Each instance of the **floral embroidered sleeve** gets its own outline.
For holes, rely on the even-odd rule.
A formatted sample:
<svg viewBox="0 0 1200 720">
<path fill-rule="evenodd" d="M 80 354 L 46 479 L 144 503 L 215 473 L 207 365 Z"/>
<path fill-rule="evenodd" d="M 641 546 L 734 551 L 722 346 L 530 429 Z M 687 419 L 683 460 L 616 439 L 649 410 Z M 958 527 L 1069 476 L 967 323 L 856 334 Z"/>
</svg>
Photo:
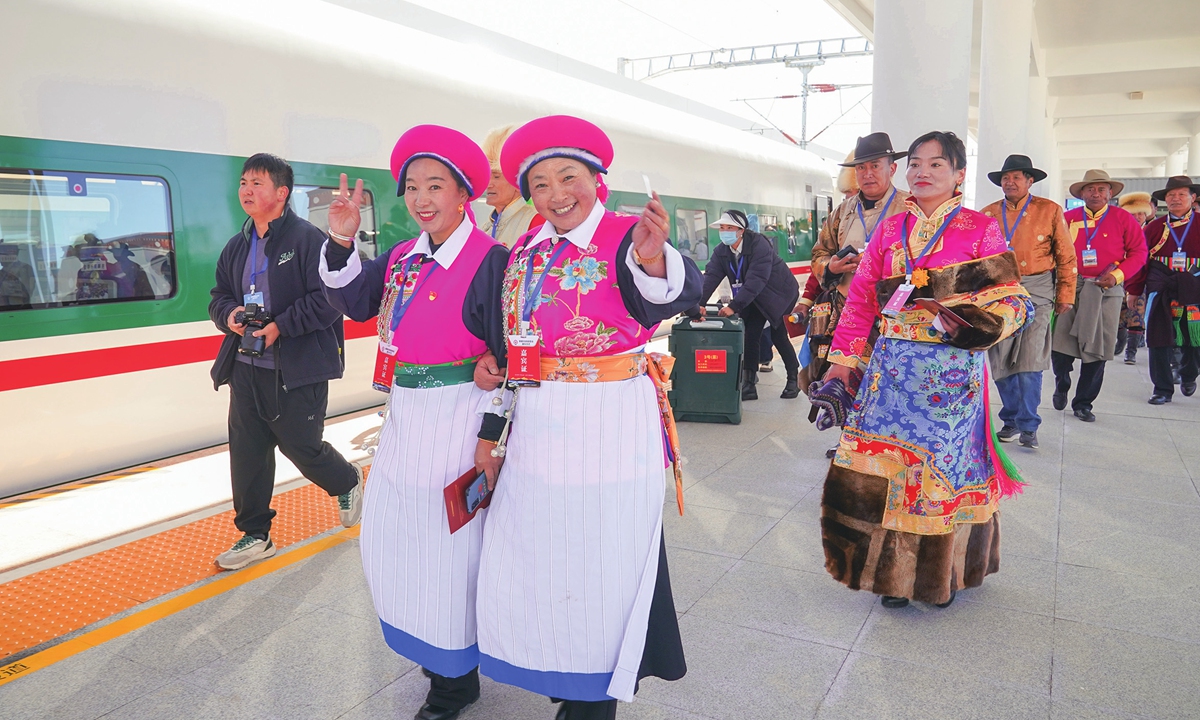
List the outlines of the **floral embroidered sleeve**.
<svg viewBox="0 0 1200 720">
<path fill-rule="evenodd" d="M 1030 298 L 1026 295 L 1013 295 L 982 306 L 983 309 L 998 317 L 1002 324 L 1001 334 L 997 341 L 1001 341 L 1018 332 L 1034 315 L 1034 306 Z"/>
<path fill-rule="evenodd" d="M 1008 247 L 998 222 L 993 218 L 986 218 L 987 221 L 983 233 L 976 242 L 973 254 L 977 259 L 1008 252 Z"/>
<path fill-rule="evenodd" d="M 885 255 L 884 247 L 891 242 L 884 239 L 888 232 L 876 232 L 874 239 L 868 244 L 851 284 L 846 303 L 841 313 L 828 356 L 829 362 L 854 368 L 864 364 L 869 352 L 867 347 L 868 337 L 878 318 L 880 309 L 875 291 L 876 284 L 882 277 Z"/>
</svg>

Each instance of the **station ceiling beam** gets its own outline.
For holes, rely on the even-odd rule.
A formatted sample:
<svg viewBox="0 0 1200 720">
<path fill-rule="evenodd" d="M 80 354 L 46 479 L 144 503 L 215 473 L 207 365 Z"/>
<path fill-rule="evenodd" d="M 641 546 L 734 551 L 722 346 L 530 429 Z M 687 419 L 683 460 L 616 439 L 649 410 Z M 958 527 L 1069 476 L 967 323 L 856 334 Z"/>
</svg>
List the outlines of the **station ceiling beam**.
<svg viewBox="0 0 1200 720">
<path fill-rule="evenodd" d="M 780 63 L 799 68 L 821 64 L 828 59 L 868 56 L 873 53 L 871 43 L 862 36 L 753 46 L 638 58 L 618 58 L 617 73 L 634 80 L 647 80 L 677 71 L 704 69 L 723 69 Z"/>
</svg>

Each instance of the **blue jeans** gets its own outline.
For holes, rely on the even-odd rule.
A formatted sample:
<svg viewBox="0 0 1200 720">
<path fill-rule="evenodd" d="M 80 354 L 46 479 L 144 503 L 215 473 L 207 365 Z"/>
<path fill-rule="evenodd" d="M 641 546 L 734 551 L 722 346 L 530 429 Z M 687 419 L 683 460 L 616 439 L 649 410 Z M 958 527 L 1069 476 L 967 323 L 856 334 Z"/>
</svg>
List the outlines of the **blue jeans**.
<svg viewBox="0 0 1200 720">
<path fill-rule="evenodd" d="M 995 381 L 1004 405 L 998 414 L 1004 425 L 1013 426 L 1024 432 L 1036 432 L 1041 421 L 1037 411 L 1040 401 L 1042 386 L 1042 371 L 1017 373 Z"/>
</svg>

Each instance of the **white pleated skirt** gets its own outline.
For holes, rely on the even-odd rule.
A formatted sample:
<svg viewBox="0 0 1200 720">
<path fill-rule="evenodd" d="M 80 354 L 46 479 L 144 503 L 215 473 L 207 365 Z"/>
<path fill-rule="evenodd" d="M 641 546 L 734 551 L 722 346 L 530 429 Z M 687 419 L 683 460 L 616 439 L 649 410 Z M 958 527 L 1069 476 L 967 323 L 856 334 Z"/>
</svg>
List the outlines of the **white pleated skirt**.
<svg viewBox="0 0 1200 720">
<path fill-rule="evenodd" d="M 424 389 L 392 388 L 390 406 L 366 487 L 360 541 L 363 566 L 387 644 L 398 653 L 439 675 L 457 678 L 479 665 L 476 635 L 476 590 L 486 509 L 452 536 L 449 531 L 443 491 L 446 486 L 472 467 L 481 417 L 477 412 L 486 395 L 472 383 Z"/>
<path fill-rule="evenodd" d="M 654 386 L 646 376 L 626 380 L 591 384 L 550 382 L 520 392 L 506 458 L 485 526 L 478 601 L 480 670 L 493 679 L 556 698 L 587 701 L 632 700 L 646 637 L 647 621 L 657 575 L 664 495 L 664 445 Z"/>
</svg>

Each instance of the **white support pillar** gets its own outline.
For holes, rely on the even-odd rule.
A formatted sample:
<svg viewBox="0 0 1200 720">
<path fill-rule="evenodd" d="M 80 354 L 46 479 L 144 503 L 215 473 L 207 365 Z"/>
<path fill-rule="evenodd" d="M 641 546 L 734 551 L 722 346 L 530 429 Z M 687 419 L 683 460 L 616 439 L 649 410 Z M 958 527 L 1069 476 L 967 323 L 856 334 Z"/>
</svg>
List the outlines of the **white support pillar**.
<svg viewBox="0 0 1200 720">
<path fill-rule="evenodd" d="M 1030 49 L 1033 18 L 1033 0 L 982 0 L 982 19 L 978 166 L 975 170 L 976 182 L 976 207 L 982 207 L 1002 197 L 1002 191 L 987 179 L 986 173 L 999 169 L 1009 153 L 1029 154 L 1026 139 L 1028 117 Z"/>
<path fill-rule="evenodd" d="M 1178 150 L 1167 156 L 1165 166 L 1165 172 L 1168 177 L 1184 174 L 1185 168 L 1185 159 L 1183 150 Z"/>
<path fill-rule="evenodd" d="M 1200 134 L 1196 134 L 1191 137 L 1188 143 L 1188 156 L 1186 168 L 1186 174 L 1194 178 L 1200 175 Z"/>
<path fill-rule="evenodd" d="M 1029 77 L 1028 92 L 1025 153 L 1032 159 L 1034 166 L 1051 173 L 1048 139 L 1049 135 L 1046 113 L 1047 109 L 1048 79 L 1044 77 Z M 1050 178 L 1048 174 L 1047 179 L 1035 184 L 1031 191 L 1035 195 L 1049 197 Z"/>
<path fill-rule="evenodd" d="M 905 149 L 918 136 L 932 130 L 951 130 L 966 141 L 970 84 L 973 3 L 960 0 L 875 0 L 874 30 L 872 130 L 888 132 L 896 150 Z M 904 186 L 904 172 L 898 172 L 898 185 Z"/>
</svg>

